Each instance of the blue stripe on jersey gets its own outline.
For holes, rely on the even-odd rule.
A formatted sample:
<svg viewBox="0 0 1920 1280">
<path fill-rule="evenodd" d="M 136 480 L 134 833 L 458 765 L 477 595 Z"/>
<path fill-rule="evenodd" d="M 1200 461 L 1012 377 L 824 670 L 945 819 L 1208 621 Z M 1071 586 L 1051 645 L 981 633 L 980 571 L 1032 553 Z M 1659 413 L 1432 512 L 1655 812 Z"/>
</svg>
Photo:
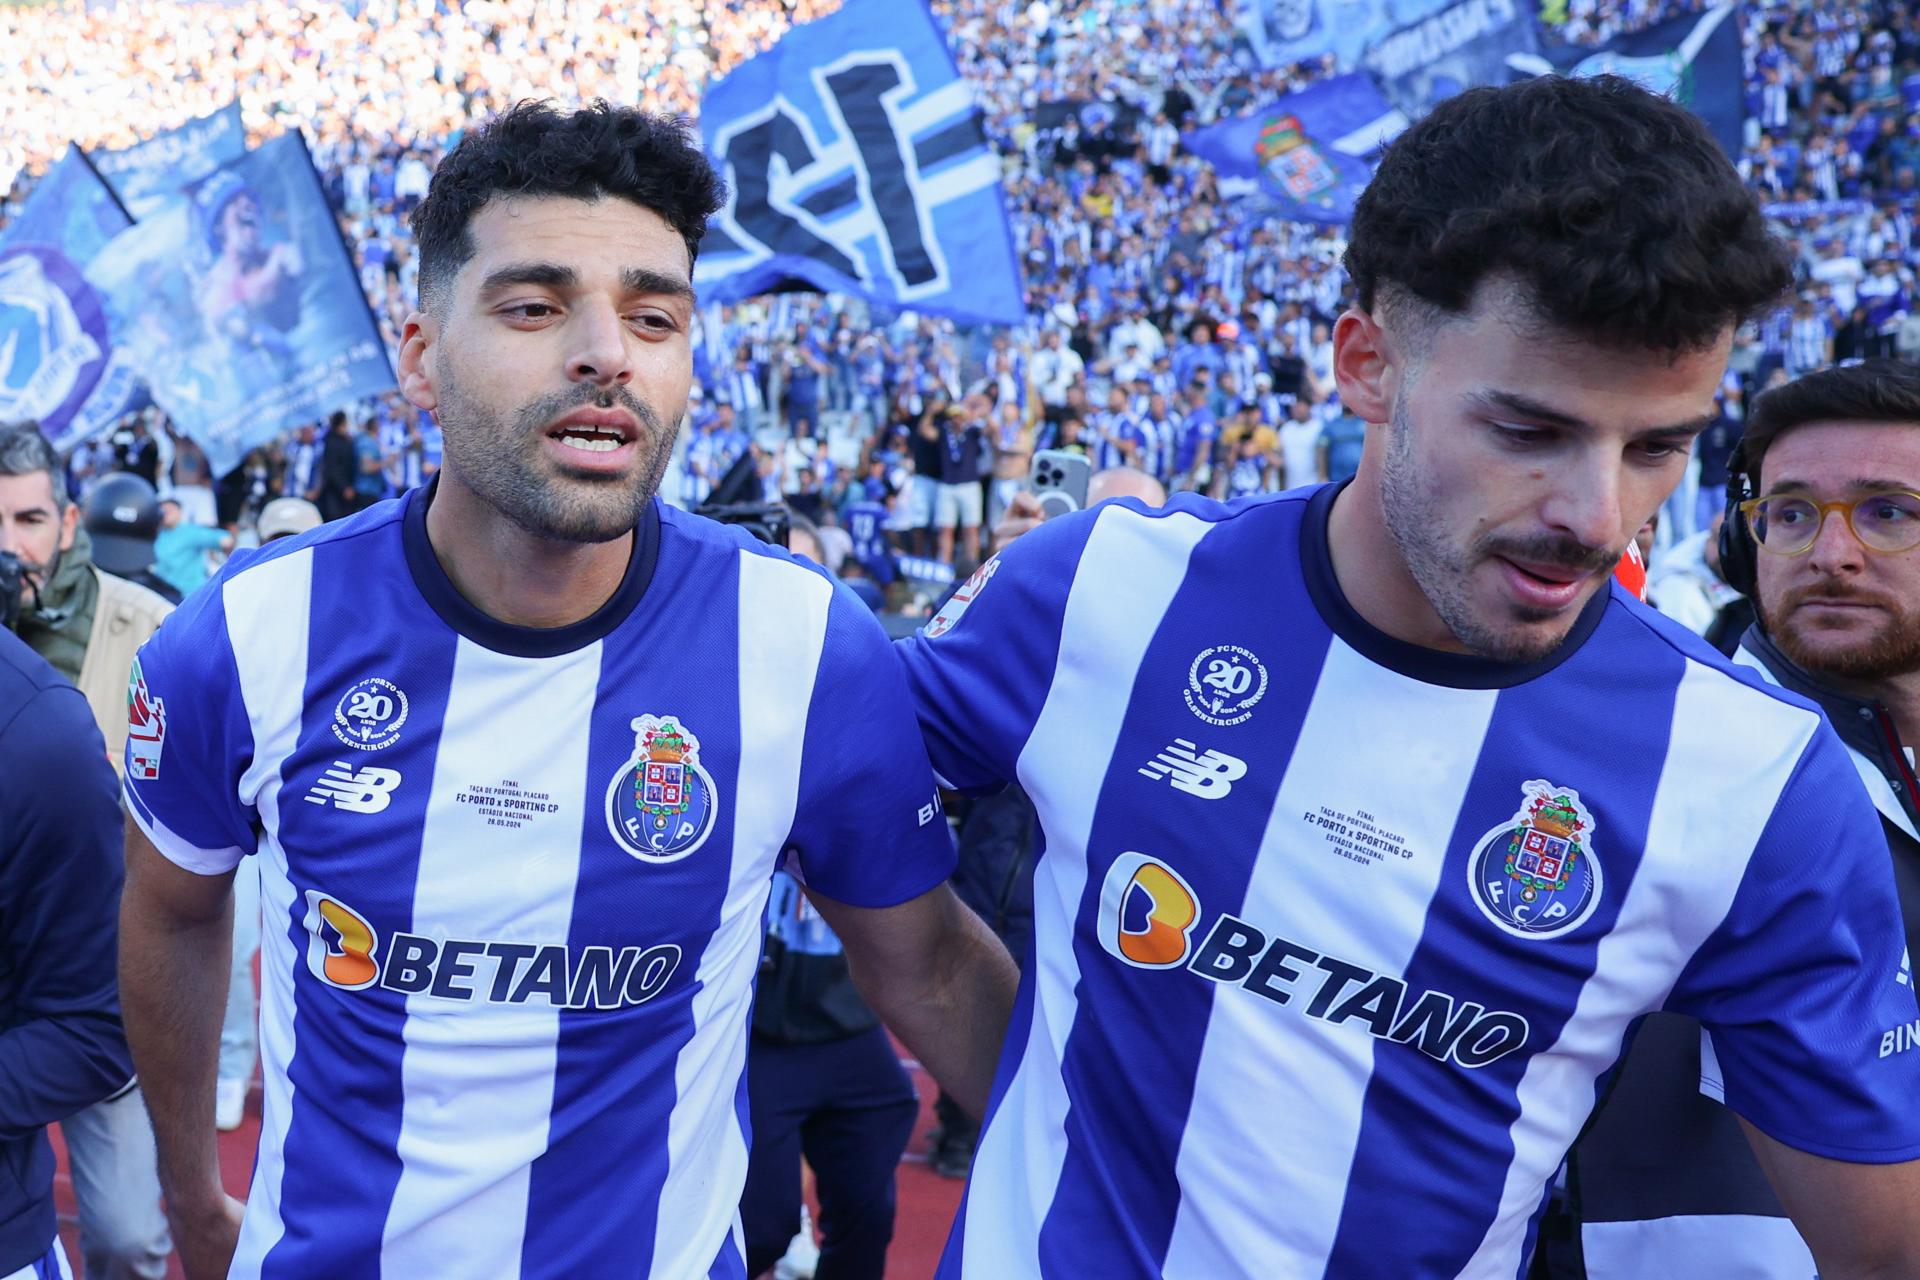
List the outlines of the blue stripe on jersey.
<svg viewBox="0 0 1920 1280">
<path fill-rule="evenodd" d="M 1156 1275 L 1164 1263 L 1181 1197 L 1176 1167 L 1216 991 L 1213 983 L 1194 983 L 1192 995 L 1175 1001 L 1105 952 L 1097 940 L 1108 871 L 1123 854 L 1206 848 L 1213 856 L 1182 863 L 1193 897 L 1220 910 L 1241 911 L 1263 835 L 1333 636 L 1314 610 L 1288 606 L 1304 597 L 1302 571 L 1290 537 L 1305 503 L 1249 508 L 1294 518 L 1270 521 L 1284 537 L 1268 564 L 1269 579 L 1224 634 L 1213 603 L 1233 594 L 1246 577 L 1245 542 L 1216 529 L 1202 538 L 1139 668 L 1113 758 L 1109 762 L 1087 851 L 1087 878 L 1072 939 L 1080 961 L 1079 1008 L 1100 1010 L 1098 1017 L 1076 1017 L 1060 1064 L 1071 1105 L 1065 1124 L 1067 1148 L 1055 1198 L 1041 1229 L 1039 1253 L 1043 1275 Z M 1226 641 L 1263 656 L 1276 676 L 1254 717 L 1239 725 L 1208 725 L 1187 707 L 1188 686 L 1167 674 L 1187 671 L 1202 652 Z M 1184 733 L 1202 752 L 1214 750 L 1246 760 L 1247 774 L 1218 799 L 1198 799 L 1141 774 L 1156 753 L 1174 746 L 1169 734 Z M 1138 885 L 1128 889 L 1128 914 L 1143 911 L 1151 895 Z"/>
<path fill-rule="evenodd" d="M 1501 1201 L 1519 1110 L 1517 1088 L 1533 1056 L 1553 1048 L 1595 968 L 1597 944 L 1611 932 L 1636 873 L 1667 751 L 1675 696 L 1686 660 L 1616 608 L 1550 681 L 1531 681 L 1500 693 L 1449 847 L 1449 860 L 1404 981 L 1408 991 L 1474 992 L 1474 998 L 1523 1015 L 1530 1025 L 1526 1049 L 1474 1070 L 1436 1062 L 1410 1045 L 1377 1049 L 1339 1227 L 1325 1275 L 1456 1275 L 1473 1257 Z M 1603 873 L 1603 893 L 1593 915 L 1576 935 L 1540 941 L 1511 937 L 1492 924 L 1467 896 L 1468 860 L 1485 833 L 1512 821 L 1530 777 L 1575 789 L 1594 817 L 1591 850 Z M 1597 1101 L 1591 1091 L 1558 1102 L 1583 1118 Z M 1425 1225 L 1420 1231 L 1381 1231 L 1381 1223 L 1411 1214 Z M 1605 707 L 1608 714 L 1569 716 L 1568 708 Z M 1530 1225 L 1523 1260 L 1532 1250 L 1534 1226 Z"/>
<path fill-rule="evenodd" d="M 997 1064 L 986 1112 L 979 1132 L 984 1133 L 992 1124 L 1010 1084 L 1020 1067 L 1028 1040 L 1026 1030 L 1032 1026 L 1036 965 L 1036 935 L 1029 930 L 1023 955 L 1016 957 L 1021 972 L 1015 1002 L 1010 1015 L 1005 1046 Z M 933 1280 L 961 1280 L 968 1206 L 973 1186 L 970 1179 L 953 1220 L 948 1239 Z M 1035 858 L 1044 857 L 1044 833 L 1035 826 Z"/>
<path fill-rule="evenodd" d="M 705 947 L 719 925 L 732 871 L 735 797 L 741 784 L 731 743 L 740 721 L 739 685 L 724 677 L 726 656 L 738 652 L 738 558 L 729 545 L 702 545 L 683 537 L 664 537 L 645 614 L 628 619 L 617 644 L 606 648 L 590 732 L 589 760 L 624 761 L 634 753 L 634 717 L 675 714 L 702 743 L 701 763 L 712 777 L 718 801 L 715 825 L 695 853 L 672 863 L 646 864 L 614 843 L 601 797 L 610 778 L 590 778 L 569 947 L 641 948 L 670 943 L 681 947 L 678 966 L 660 1000 L 609 1011 L 568 1009 L 561 1013 L 548 1149 L 531 1166 L 521 1274 L 530 1277 L 652 1274 L 660 1197 L 668 1173 L 667 1110 L 678 1100 L 677 1057 L 695 1032 L 692 990 Z M 657 937 L 634 934 L 637 921 L 664 928 L 664 915 L 635 905 L 635 895 L 672 906 L 676 929 Z M 715 655 L 718 663 L 662 661 L 671 653 Z M 582 1195 L 582 1187 L 602 1187 L 606 1194 Z"/>
<path fill-rule="evenodd" d="M 748 1280 L 745 1273 L 745 1262 L 736 1234 L 729 1232 L 707 1273 L 707 1280 Z"/>
<path fill-rule="evenodd" d="M 894 649 L 908 680 L 935 775 L 957 791 L 992 789 L 1014 778 L 1015 764 L 1029 739 L 1053 683 L 1064 619 L 1062 603 L 1099 513 L 1081 512 L 1050 521 L 994 557 L 944 605 L 930 631 L 944 618 L 955 619 L 938 640 L 943 656 L 938 662 L 927 657 L 924 633 L 899 642 Z M 953 603 L 969 590 L 976 593 L 957 614 Z"/>
<path fill-rule="evenodd" d="M 284 929 L 293 965 L 295 1054 L 286 1069 L 293 1097 L 280 1202 L 285 1231 L 262 1261 L 262 1280 L 298 1280 L 319 1255 L 340 1275 L 380 1276 L 384 1220 L 403 1169 L 396 1145 L 402 1122 L 405 995 L 379 985 L 348 992 L 327 985 L 308 966 L 307 892 L 325 893 L 367 920 L 411 923 L 419 845 L 383 849 L 380 876 L 367 876 L 367 850 L 340 833 L 361 816 L 324 804 L 306 804 L 307 787 L 336 760 L 356 770 L 373 766 L 399 770 L 405 783 L 392 790 L 385 820 L 400 830 L 422 831 L 454 663 L 456 636 L 448 629 L 414 627 L 420 614 L 406 575 L 366 573 L 369 555 L 399 557 L 398 524 L 315 545 L 301 745 L 281 763 L 281 846 L 296 851 L 288 871 L 294 894 L 287 919 L 265 924 Z M 330 732 L 337 704 L 355 684 L 371 677 L 390 680 L 410 699 L 404 732 L 392 747 L 376 752 L 353 750 Z M 374 954 L 386 957 L 389 939 L 378 938 Z"/>
</svg>

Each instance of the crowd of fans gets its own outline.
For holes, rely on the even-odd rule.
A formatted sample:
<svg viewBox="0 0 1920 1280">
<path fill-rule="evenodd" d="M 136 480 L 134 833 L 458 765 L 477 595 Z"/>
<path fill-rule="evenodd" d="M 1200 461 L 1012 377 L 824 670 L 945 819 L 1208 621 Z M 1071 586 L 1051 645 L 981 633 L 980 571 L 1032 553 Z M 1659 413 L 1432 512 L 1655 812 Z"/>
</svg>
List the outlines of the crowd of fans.
<svg viewBox="0 0 1920 1280">
<path fill-rule="evenodd" d="M 1037 449 L 1080 451 L 1098 467 L 1131 465 L 1174 487 L 1234 497 L 1349 474 L 1357 462 L 1363 426 L 1342 412 L 1331 374 L 1330 327 L 1346 301 L 1339 228 L 1246 218 L 1218 194 L 1210 167 L 1181 151 L 1180 133 L 1332 73 L 1330 58 L 1271 69 L 1255 68 L 1218 0 L 941 0 L 934 7 L 1006 162 L 1006 198 L 1028 286 L 1029 323 L 1011 331 L 965 330 L 926 315 L 881 314 L 855 299 L 792 294 L 703 311 L 696 351 L 696 396 L 665 498 L 696 507 L 737 461 L 751 459 L 755 499 L 785 502 L 826 526 L 862 510 L 856 563 L 887 579 L 897 551 L 965 569 Z M 416 265 L 405 217 L 466 121 L 526 96 L 603 97 L 692 114 L 703 86 L 833 0 L 626 6 L 570 0 L 201 5 L 142 0 L 113 7 L 0 8 L 0 46 L 19 62 L 0 82 L 0 182 L 14 173 L 13 207 L 70 139 L 107 148 L 218 107 L 237 89 L 250 134 L 304 127 L 390 347 L 413 297 Z M 1842 359 L 1920 351 L 1913 196 L 1920 159 L 1920 14 L 1893 0 L 1774 1 L 1743 12 L 1749 121 L 1741 169 L 1793 238 L 1802 265 L 1799 296 L 1740 334 L 1725 404 L 1734 421 L 1750 389 Z M 434 423 L 391 394 L 256 451 L 195 511 L 241 532 L 271 496 L 301 496 L 332 518 L 424 481 L 439 459 Z M 161 417 L 151 411 L 75 454 L 75 483 L 142 455 L 161 486 L 209 484 Z M 1573 0 L 1543 14 L 1567 40 L 1591 45 L 1699 6 L 1688 0 Z M 1721 460 L 1709 448 L 1661 539 L 1694 532 L 1694 492 L 1711 492 Z"/>
</svg>

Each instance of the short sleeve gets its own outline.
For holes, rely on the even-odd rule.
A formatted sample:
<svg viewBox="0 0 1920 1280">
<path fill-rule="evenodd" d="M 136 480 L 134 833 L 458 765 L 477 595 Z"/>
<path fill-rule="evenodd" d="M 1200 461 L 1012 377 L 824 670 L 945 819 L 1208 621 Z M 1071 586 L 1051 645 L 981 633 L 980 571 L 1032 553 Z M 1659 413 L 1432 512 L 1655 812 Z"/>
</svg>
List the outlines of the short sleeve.
<svg viewBox="0 0 1920 1280">
<path fill-rule="evenodd" d="M 1043 706 L 1057 663 L 1066 604 L 1079 558 L 1091 534 L 1098 513 L 1082 512 L 1046 522 L 982 565 L 952 596 L 920 633 L 895 645 L 935 772 L 945 786 L 968 792 L 991 791 L 1013 780 L 1017 762 Z"/>
<path fill-rule="evenodd" d="M 1692 959 L 1669 998 L 1668 1007 L 1702 1019 L 1705 1088 L 1780 1143 L 1817 1155 L 1851 1162 L 1888 1163 L 1920 1158 L 1920 1047 L 1914 1043 L 1920 1017 L 1906 955 L 1906 942 L 1886 834 L 1854 768 L 1831 728 L 1822 723 L 1775 807 L 1726 918 Z"/>
<path fill-rule="evenodd" d="M 788 846 L 808 887 L 826 896 L 857 907 L 887 907 L 915 898 L 949 878 L 955 863 L 954 847 L 899 669 L 889 658 L 887 637 L 869 609 L 845 587 L 835 586 L 829 606 L 826 637 L 811 699 L 800 771 L 799 800 Z"/>
<path fill-rule="evenodd" d="M 186 870 L 209 875 L 226 872 L 257 847 L 257 816 L 241 799 L 241 778 L 253 755 L 251 731 L 222 605 L 222 593 L 216 581 L 171 614 L 135 657 L 128 688 L 128 736 L 123 763 L 128 807 L 137 824 L 162 854 Z"/>
</svg>

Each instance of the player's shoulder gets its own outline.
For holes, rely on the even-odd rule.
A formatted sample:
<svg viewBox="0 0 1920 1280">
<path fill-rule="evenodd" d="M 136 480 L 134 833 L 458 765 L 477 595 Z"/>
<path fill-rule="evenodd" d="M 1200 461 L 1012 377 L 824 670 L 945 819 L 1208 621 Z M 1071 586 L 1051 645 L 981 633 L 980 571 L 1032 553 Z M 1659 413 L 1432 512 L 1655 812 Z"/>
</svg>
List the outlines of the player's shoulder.
<svg viewBox="0 0 1920 1280">
<path fill-rule="evenodd" d="M 1822 709 L 1809 699 L 1770 680 L 1757 667 L 1725 655 L 1694 632 L 1637 599 L 1616 583 L 1610 583 L 1611 599 L 1604 623 L 1649 665 L 1676 655 L 1684 664 L 1682 680 L 1692 684 L 1695 702 L 1710 703 L 1725 725 L 1724 754 L 1713 764 L 1722 771 L 1736 769 L 1742 759 L 1758 760 L 1783 750 L 1804 750 L 1826 721 Z"/>
<path fill-rule="evenodd" d="M 41 705 L 43 694 L 54 694 L 52 702 L 60 702 L 69 692 L 84 710 L 85 704 L 77 689 L 24 641 L 8 629 L 0 626 L 0 729 L 10 722 L 28 705 Z"/>
<path fill-rule="evenodd" d="M 678 550 L 696 557 L 750 558 L 765 599 L 755 600 L 768 606 L 755 612 L 776 627 L 792 621 L 782 617 L 778 599 L 810 596 L 837 599 L 841 606 L 831 610 L 826 624 L 835 633 L 869 628 L 884 636 L 868 608 L 823 567 L 782 547 L 763 540 L 746 527 L 722 523 L 664 503 L 659 504 L 663 545 L 671 541 Z"/>
<path fill-rule="evenodd" d="M 234 553 L 210 581 L 191 595 L 166 618 L 156 635 L 172 645 L 205 643 L 211 630 L 225 632 L 238 612 L 265 618 L 283 617 L 290 604 L 284 592 L 263 584 L 260 575 L 324 547 L 347 546 L 363 552 L 363 569 L 370 574 L 403 562 L 400 528 L 408 498 L 381 501 L 355 515 Z M 391 538 L 392 546 L 381 544 Z"/>
<path fill-rule="evenodd" d="M 1011 545 L 1003 555 L 1017 554 L 1021 559 L 1077 561 L 1097 529 L 1104 525 L 1125 527 L 1131 536 L 1151 541 L 1190 543 L 1198 536 L 1267 537 L 1286 527 L 1295 527 L 1317 487 L 1225 500 L 1188 492 L 1172 495 L 1164 505 L 1152 506 L 1137 498 L 1114 498 L 1085 510 L 1049 520 Z"/>
</svg>

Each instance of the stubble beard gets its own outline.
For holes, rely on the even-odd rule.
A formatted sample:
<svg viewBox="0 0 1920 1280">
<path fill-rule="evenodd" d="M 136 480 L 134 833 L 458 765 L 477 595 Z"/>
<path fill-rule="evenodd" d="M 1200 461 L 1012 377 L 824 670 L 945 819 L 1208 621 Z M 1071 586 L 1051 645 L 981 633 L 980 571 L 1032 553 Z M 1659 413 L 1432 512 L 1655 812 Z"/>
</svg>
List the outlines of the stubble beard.
<svg viewBox="0 0 1920 1280">
<path fill-rule="evenodd" d="M 678 427 L 666 428 L 655 411 L 624 387 L 597 388 L 587 384 L 539 398 L 521 407 L 508 422 L 504 414 L 466 395 L 448 360 L 441 373 L 437 416 L 442 424 L 445 456 L 463 484 L 529 534 L 549 540 L 578 543 L 603 543 L 623 536 L 635 529 L 660 488 Z M 638 469 L 619 476 L 560 471 L 542 459 L 541 438 L 549 424 L 569 410 L 590 404 L 632 412 L 639 426 Z"/>
<path fill-rule="evenodd" d="M 1883 681 L 1920 671 L 1920 616 L 1891 604 L 1884 622 L 1871 633 L 1851 640 L 1840 647 L 1814 642 L 1813 636 L 1834 634 L 1829 629 L 1800 627 L 1794 622 L 1795 605 L 1803 598 L 1817 593 L 1805 589 L 1785 595 L 1777 622 L 1771 616 L 1775 610 L 1760 609 L 1770 637 L 1788 659 L 1809 673 L 1856 681 Z"/>
</svg>

